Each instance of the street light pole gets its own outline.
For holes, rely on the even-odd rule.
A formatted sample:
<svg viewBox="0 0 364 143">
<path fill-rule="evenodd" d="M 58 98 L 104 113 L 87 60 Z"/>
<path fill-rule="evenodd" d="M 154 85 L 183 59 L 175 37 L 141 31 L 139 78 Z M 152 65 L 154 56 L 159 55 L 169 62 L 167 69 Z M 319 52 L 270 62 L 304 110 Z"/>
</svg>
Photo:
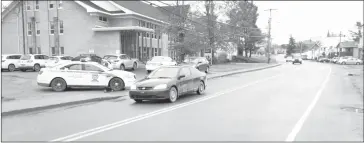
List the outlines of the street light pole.
<svg viewBox="0 0 364 143">
<path fill-rule="evenodd" d="M 268 65 L 270 62 L 270 55 L 271 41 L 271 19 L 272 19 L 271 15 L 271 11 L 274 10 L 278 10 L 276 9 L 270 9 L 266 10 L 264 11 L 268 11 L 269 10 L 270 14 L 269 20 L 269 24 L 268 39 Z"/>
</svg>

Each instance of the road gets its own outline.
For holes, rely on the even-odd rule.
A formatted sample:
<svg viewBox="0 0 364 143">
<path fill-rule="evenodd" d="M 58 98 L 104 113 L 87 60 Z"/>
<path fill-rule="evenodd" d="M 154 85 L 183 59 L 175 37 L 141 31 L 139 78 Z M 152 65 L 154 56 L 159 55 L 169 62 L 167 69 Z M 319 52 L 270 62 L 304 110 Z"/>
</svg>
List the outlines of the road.
<svg viewBox="0 0 364 143">
<path fill-rule="evenodd" d="M 174 103 L 160 102 L 154 102 L 136 103 L 127 97 L 115 100 L 79 106 L 56 109 L 41 113 L 15 116 L 3 118 L 2 127 L 2 133 L 3 141 L 293 141 L 363 141 L 363 114 L 350 111 L 350 107 L 362 107 L 363 96 L 355 90 L 350 82 L 345 69 L 338 65 L 310 62 L 306 62 L 302 65 L 287 64 L 274 68 L 209 80 L 207 90 L 204 95 L 190 95 L 182 97 Z M 349 110 L 343 110 L 346 106 Z"/>
</svg>

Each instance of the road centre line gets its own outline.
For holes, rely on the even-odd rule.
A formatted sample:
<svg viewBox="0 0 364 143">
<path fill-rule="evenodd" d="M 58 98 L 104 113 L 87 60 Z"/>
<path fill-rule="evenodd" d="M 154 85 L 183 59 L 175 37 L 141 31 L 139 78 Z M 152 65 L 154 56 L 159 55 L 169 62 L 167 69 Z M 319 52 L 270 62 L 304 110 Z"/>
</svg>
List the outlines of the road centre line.
<svg viewBox="0 0 364 143">
<path fill-rule="evenodd" d="M 330 76 L 332 72 L 332 68 L 330 66 L 329 71 L 329 72 L 325 78 L 325 79 L 321 85 L 320 89 L 319 89 L 310 105 L 309 105 L 307 109 L 299 120 L 295 125 L 291 132 L 288 136 L 285 141 L 287 142 L 291 142 L 295 140 L 295 138 L 301 129 L 305 121 L 309 115 L 311 111 L 312 111 L 319 99 L 321 95 L 323 90 L 326 86 L 326 85 L 330 78 Z"/>
<path fill-rule="evenodd" d="M 210 96 L 202 97 L 188 102 L 165 108 L 148 113 L 140 115 L 127 119 L 119 121 L 109 124 L 91 129 L 77 133 L 63 137 L 52 140 L 51 141 L 51 142 L 60 141 L 73 141 L 93 135 L 102 132 L 116 128 L 125 125 L 141 120 L 155 116 L 164 113 L 178 109 L 190 105 L 208 100 L 240 89 L 262 82 L 266 81 L 270 79 L 278 77 L 284 75 L 283 73 L 253 82 L 237 87 L 220 92 L 214 94 Z"/>
</svg>

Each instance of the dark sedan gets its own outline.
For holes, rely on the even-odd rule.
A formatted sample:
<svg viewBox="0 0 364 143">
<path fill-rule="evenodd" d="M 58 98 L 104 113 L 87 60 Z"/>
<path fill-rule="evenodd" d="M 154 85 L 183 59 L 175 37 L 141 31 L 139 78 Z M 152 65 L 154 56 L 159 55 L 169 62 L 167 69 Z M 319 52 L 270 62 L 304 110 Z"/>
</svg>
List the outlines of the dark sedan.
<svg viewBox="0 0 364 143">
<path fill-rule="evenodd" d="M 192 66 L 201 71 L 202 72 L 208 73 L 209 71 L 209 61 L 204 57 L 188 57 L 190 58 L 186 58 L 180 65 L 187 65 Z"/>
<path fill-rule="evenodd" d="M 197 92 L 197 94 L 203 94 L 205 90 L 206 86 L 207 76 L 206 78 L 206 73 L 201 72 L 195 68 L 190 66 L 165 66 L 157 69 L 152 72 L 147 76 L 143 79 L 137 82 L 131 86 L 129 93 L 130 98 L 135 100 L 137 102 L 141 102 L 144 100 L 167 100 L 170 102 L 175 102 L 179 96 L 189 93 Z"/>
</svg>

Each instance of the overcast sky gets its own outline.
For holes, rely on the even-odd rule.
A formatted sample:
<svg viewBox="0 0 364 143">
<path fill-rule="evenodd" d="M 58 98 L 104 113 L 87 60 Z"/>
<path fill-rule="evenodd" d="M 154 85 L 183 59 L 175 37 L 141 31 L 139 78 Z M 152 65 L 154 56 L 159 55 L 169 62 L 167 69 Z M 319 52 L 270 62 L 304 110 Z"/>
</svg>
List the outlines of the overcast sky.
<svg viewBox="0 0 364 143">
<path fill-rule="evenodd" d="M 280 44 L 288 43 L 289 36 L 291 35 L 297 40 L 307 40 L 313 37 L 326 36 L 328 30 L 337 34 L 341 31 L 348 36 L 348 30 L 355 30 L 355 22 L 359 21 L 363 23 L 363 1 L 253 1 L 258 7 L 259 19 L 258 17 L 257 25 L 266 33 L 268 26 L 269 12 L 264 10 L 272 8 L 278 10 L 272 12 L 272 31 L 273 43 Z M 192 4 L 192 10 L 203 9 L 203 2 L 185 1 L 185 4 Z M 169 1 L 162 1 L 173 5 L 177 2 Z M 3 1 L 3 4 L 7 4 L 9 1 Z M 164 5 L 158 2 L 153 2 L 159 5 Z M 218 19 L 226 19 L 226 17 L 221 17 Z"/>
</svg>

